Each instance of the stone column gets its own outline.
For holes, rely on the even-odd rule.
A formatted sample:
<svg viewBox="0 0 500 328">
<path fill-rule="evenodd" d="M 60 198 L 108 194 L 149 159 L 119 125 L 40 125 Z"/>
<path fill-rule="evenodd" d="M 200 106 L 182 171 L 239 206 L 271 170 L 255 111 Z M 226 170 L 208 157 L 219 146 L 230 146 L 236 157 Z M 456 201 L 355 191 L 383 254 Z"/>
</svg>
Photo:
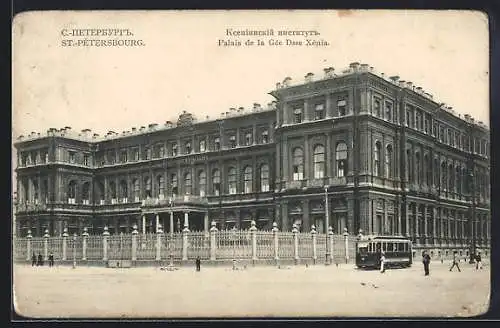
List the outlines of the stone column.
<svg viewBox="0 0 500 328">
<path fill-rule="evenodd" d="M 429 237 L 428 234 L 428 224 L 427 209 L 427 205 L 425 205 L 423 206 L 423 210 L 424 228 L 424 244 L 428 244 Z"/>
<path fill-rule="evenodd" d="M 279 245 L 278 234 L 279 230 L 276 222 L 273 222 L 273 226 L 272 231 L 273 235 L 274 247 L 274 259 L 276 263 L 276 265 L 278 265 L 279 255 L 279 248 L 278 250 Z"/>
<path fill-rule="evenodd" d="M 155 226 L 155 232 L 157 233 L 159 232 L 160 224 L 159 214 L 157 213 L 156 212 L 155 219 L 156 219 Z"/>
<path fill-rule="evenodd" d="M 189 212 L 185 211 L 187 212 L 184 212 L 184 227 L 187 228 L 185 227 L 189 228 Z"/>
<path fill-rule="evenodd" d="M 184 228 L 182 231 L 182 238 L 183 242 L 182 253 L 182 259 L 183 261 L 187 261 L 188 257 L 187 255 L 188 243 L 188 235 L 190 231 L 187 224 L 185 224 Z"/>
<path fill-rule="evenodd" d="M 331 226 L 329 226 L 328 231 L 329 244 L 330 252 L 330 263 L 333 263 L 333 258 L 334 258 L 333 254 L 334 246 L 334 240 L 333 235 L 334 235 L 333 231 L 333 227 Z"/>
<path fill-rule="evenodd" d="M 255 262 L 257 259 L 257 248 L 256 233 L 257 229 L 256 227 L 256 223 L 253 219 L 251 222 L 251 226 L 249 230 L 250 230 L 252 246 L 252 261 L 255 266 Z"/>
<path fill-rule="evenodd" d="M 142 233 L 145 234 L 146 232 L 146 216 L 147 215 L 143 214 L 142 219 Z"/>
<path fill-rule="evenodd" d="M 44 261 L 47 261 L 48 259 L 48 240 L 50 236 L 49 235 L 48 229 L 46 229 L 43 238 L 44 236 Z"/>
<path fill-rule="evenodd" d="M 299 232 L 296 224 L 293 224 L 292 233 L 293 233 L 294 247 L 294 261 L 295 265 L 299 264 L 300 259 L 299 256 L 299 247 L 298 234 Z"/>
<path fill-rule="evenodd" d="M 26 260 L 29 261 L 31 260 L 32 251 L 31 250 L 31 241 L 32 237 L 31 230 L 28 230 L 27 235 L 27 253 Z"/>
<path fill-rule="evenodd" d="M 163 236 L 163 231 L 161 225 L 158 224 L 156 234 L 157 239 L 156 240 L 156 258 L 155 256 L 156 261 L 161 261 L 161 244 Z"/>
<path fill-rule="evenodd" d="M 134 224 L 132 234 L 132 242 L 131 259 L 132 261 L 136 261 L 137 259 L 137 250 L 138 244 L 137 239 L 138 233 L 137 226 L 138 225 Z"/>
<path fill-rule="evenodd" d="M 216 227 L 216 222 L 214 221 L 211 222 L 210 235 L 210 260 L 212 260 L 212 261 L 216 259 L 216 247 L 217 249 L 216 240 L 216 234 L 218 230 Z"/>
<path fill-rule="evenodd" d="M 204 232 L 208 232 L 209 230 L 209 217 L 208 212 L 209 211 L 205 212 L 204 217 Z"/>
<path fill-rule="evenodd" d="M 348 238 L 349 234 L 347 228 L 344 228 L 344 233 L 343 233 L 345 245 L 345 259 L 347 265 L 349 259 L 348 244 Z"/>
<path fill-rule="evenodd" d="M 69 235 L 68 234 L 66 226 L 63 230 L 62 239 L 62 259 L 63 261 L 67 260 L 67 239 Z"/>
<path fill-rule="evenodd" d="M 328 93 L 330 94 L 325 95 L 325 102 L 326 118 L 330 118 L 333 117 L 333 112 L 332 101 L 332 94 Z"/>
<path fill-rule="evenodd" d="M 85 227 L 83 228 L 82 239 L 82 260 L 85 261 L 87 260 L 86 254 L 87 252 L 87 242 L 88 236 L 89 236 L 87 227 Z"/>
<path fill-rule="evenodd" d="M 311 228 L 312 243 L 313 259 L 313 264 L 316 264 L 317 260 L 317 233 L 315 225 L 312 225 Z"/>
<path fill-rule="evenodd" d="M 405 216 L 406 225 L 405 232 L 406 237 L 410 237 L 410 228 L 409 213 L 409 209 L 410 207 L 408 201 L 403 205 L 406 207 Z"/>
<path fill-rule="evenodd" d="M 108 259 L 108 253 L 107 255 L 108 247 L 108 241 L 109 235 L 110 235 L 108 231 L 108 227 L 106 226 L 104 227 L 103 238 L 103 261 L 107 261 Z"/>
</svg>

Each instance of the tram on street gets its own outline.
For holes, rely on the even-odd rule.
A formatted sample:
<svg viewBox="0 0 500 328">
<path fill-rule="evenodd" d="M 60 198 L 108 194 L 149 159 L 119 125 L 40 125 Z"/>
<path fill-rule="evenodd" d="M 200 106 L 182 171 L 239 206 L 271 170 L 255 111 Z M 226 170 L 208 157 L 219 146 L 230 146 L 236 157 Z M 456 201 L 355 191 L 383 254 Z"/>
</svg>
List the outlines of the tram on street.
<svg viewBox="0 0 500 328">
<path fill-rule="evenodd" d="M 356 242 L 356 266 L 359 268 L 380 268 L 380 258 L 382 250 L 385 254 L 385 267 L 410 267 L 412 263 L 412 243 L 410 239 L 399 236 L 363 236 Z"/>
</svg>

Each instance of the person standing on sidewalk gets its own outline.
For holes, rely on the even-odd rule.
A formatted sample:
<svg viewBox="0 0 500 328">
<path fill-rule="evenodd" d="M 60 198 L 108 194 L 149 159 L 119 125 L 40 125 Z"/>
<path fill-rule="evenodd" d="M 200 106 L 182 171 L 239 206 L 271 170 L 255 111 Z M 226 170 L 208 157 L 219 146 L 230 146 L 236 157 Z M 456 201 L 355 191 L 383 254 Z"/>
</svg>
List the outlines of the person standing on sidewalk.
<svg viewBox="0 0 500 328">
<path fill-rule="evenodd" d="M 458 262 L 459 262 L 458 258 L 457 253 L 458 252 L 454 251 L 453 256 L 453 261 L 452 265 L 449 270 L 451 272 L 454 267 L 456 266 L 459 272 L 461 272 Z"/>
<path fill-rule="evenodd" d="M 380 273 L 385 273 L 385 262 L 386 260 L 385 256 L 385 252 L 383 251 L 381 252 L 380 263 Z"/>
<path fill-rule="evenodd" d="M 481 255 L 479 251 L 475 257 L 476 265 L 476 270 L 481 269 L 482 269 Z"/>
<path fill-rule="evenodd" d="M 196 271 L 200 271 L 201 269 L 201 260 L 199 256 L 196 258 Z"/>
<path fill-rule="evenodd" d="M 428 251 L 424 251 L 423 254 L 423 260 L 424 270 L 425 276 L 429 276 L 429 267 L 431 258 L 427 252 Z"/>
</svg>

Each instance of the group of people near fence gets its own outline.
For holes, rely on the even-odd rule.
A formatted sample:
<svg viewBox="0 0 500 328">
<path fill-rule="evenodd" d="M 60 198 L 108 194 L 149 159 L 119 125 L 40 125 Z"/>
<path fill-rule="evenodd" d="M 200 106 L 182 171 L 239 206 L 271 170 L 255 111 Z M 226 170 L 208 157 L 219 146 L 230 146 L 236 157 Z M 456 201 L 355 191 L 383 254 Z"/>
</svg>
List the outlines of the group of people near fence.
<svg viewBox="0 0 500 328">
<path fill-rule="evenodd" d="M 424 266 L 424 274 L 425 276 L 429 276 L 429 269 L 431 258 L 427 251 L 423 251 L 422 256 L 422 262 Z M 449 269 L 450 273 L 456 267 L 459 272 L 461 272 L 461 270 L 459 264 L 460 261 L 459 256 L 457 251 L 454 251 L 451 266 Z M 474 260 L 476 265 L 475 266 L 475 270 L 479 270 L 483 268 L 482 263 L 481 253 L 479 250 L 473 257 Z M 441 262 L 443 262 L 442 260 L 441 258 Z"/>
<path fill-rule="evenodd" d="M 33 251 L 32 258 L 32 266 L 43 266 L 44 264 L 44 259 L 40 252 L 39 254 L 38 252 L 38 257 Z M 54 265 L 54 256 L 52 252 L 48 255 L 48 263 L 49 267 L 53 267 Z"/>
</svg>

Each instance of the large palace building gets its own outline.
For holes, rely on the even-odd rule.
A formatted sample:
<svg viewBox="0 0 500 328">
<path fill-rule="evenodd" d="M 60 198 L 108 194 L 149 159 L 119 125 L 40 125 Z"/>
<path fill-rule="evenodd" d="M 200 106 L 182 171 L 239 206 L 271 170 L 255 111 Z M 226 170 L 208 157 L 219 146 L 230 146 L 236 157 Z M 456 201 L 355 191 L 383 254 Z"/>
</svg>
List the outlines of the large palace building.
<svg viewBox="0 0 500 328">
<path fill-rule="evenodd" d="M 287 77 L 270 93 L 276 100 L 266 106 L 254 104 L 252 109 L 232 108 L 215 119 L 197 120 L 191 113 L 183 112 L 175 123 L 152 124 L 120 133 L 110 131 L 103 138 L 87 129 L 75 134 L 69 127 L 19 137 L 15 144 L 18 156 L 17 179 L 16 235 L 25 236 L 30 229 L 34 236 L 41 236 L 47 228 L 50 235 L 61 235 L 65 227 L 72 233 L 80 233 L 85 226 L 92 233 L 102 233 L 104 225 L 111 233 L 128 232 L 137 224 L 139 231 L 153 232 L 161 225 L 164 231 L 181 231 L 187 224 L 190 230 L 208 230 L 210 221 L 216 221 L 219 229 L 248 228 L 254 219 L 259 229 L 269 229 L 275 220 L 281 230 L 291 230 L 294 223 L 304 232 L 315 225 L 319 233 L 325 231 L 326 221 L 339 234 L 346 228 L 353 235 L 362 229 L 364 234 L 392 234 L 409 236 L 417 246 L 442 247 L 468 247 L 472 239 L 483 248 L 490 244 L 490 145 L 488 128 L 468 115 L 460 116 L 421 88 L 396 76 L 387 77 L 365 64 L 351 63 L 349 68 L 336 74 L 333 68 L 326 68 L 320 78 L 309 72 L 299 84 Z M 171 211 L 174 218 L 172 227 L 169 219 Z"/>
</svg>

